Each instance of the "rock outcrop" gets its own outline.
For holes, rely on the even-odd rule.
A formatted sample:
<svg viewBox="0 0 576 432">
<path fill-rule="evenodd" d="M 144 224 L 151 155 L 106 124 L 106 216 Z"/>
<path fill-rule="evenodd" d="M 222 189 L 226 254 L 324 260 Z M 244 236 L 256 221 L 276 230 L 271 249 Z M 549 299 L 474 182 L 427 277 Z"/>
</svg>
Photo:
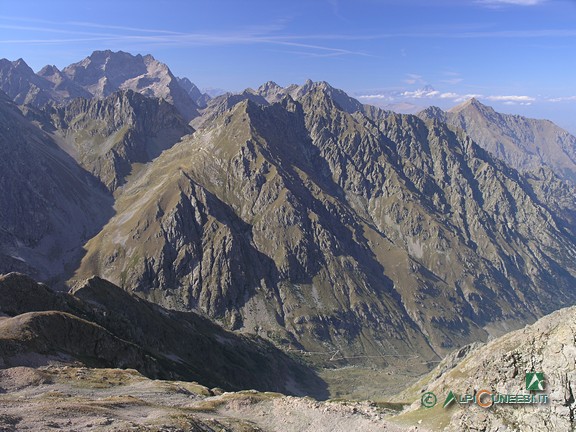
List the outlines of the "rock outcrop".
<svg viewBox="0 0 576 432">
<path fill-rule="evenodd" d="M 494 431 L 539 431 L 543 430 L 572 431 L 575 427 L 576 403 L 574 397 L 576 390 L 576 307 L 571 307 L 557 311 L 524 328 L 507 334 L 484 345 L 478 345 L 461 350 L 448 357 L 433 371 L 401 395 L 399 400 L 416 400 L 410 411 L 398 416 L 413 422 L 421 418 L 423 426 L 452 431 L 471 430 Z M 444 409 L 443 404 L 450 391 L 457 395 L 472 395 L 484 388 L 493 394 L 508 395 L 535 395 L 537 401 L 544 400 L 538 395 L 546 395 L 548 402 L 539 404 L 498 403 L 486 408 L 481 408 L 474 402 L 467 404 L 452 403 Z M 543 390 L 530 391 L 526 389 L 526 374 L 533 372 L 544 373 Z M 421 408 L 420 397 L 425 391 L 437 394 L 438 404 L 431 409 Z"/>
</svg>

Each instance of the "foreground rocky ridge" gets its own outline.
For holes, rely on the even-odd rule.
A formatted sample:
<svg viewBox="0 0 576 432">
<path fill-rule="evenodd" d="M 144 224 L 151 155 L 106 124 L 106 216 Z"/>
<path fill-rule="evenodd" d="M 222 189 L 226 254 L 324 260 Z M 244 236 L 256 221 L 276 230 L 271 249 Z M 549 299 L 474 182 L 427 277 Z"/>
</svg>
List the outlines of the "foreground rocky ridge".
<svg viewBox="0 0 576 432">
<path fill-rule="evenodd" d="M 219 387 L 229 390 L 254 389 L 301 395 L 314 395 L 319 398 L 327 398 L 326 385 L 306 365 L 291 358 L 258 337 L 230 333 L 196 314 L 169 311 L 132 296 L 106 281 L 96 278 L 91 279 L 71 294 L 55 293 L 47 287 L 19 274 L 13 273 L 0 277 L 0 368 L 10 368 L 22 366 L 43 366 L 51 364 L 72 365 L 82 364 L 93 367 L 132 368 L 151 378 L 195 380 L 212 387 Z"/>
<path fill-rule="evenodd" d="M 524 328 L 507 334 L 484 345 L 480 344 L 462 349 L 447 357 L 438 367 L 397 397 L 398 400 L 407 401 L 417 400 L 407 412 L 399 416 L 396 420 L 419 421 L 426 427 L 453 431 L 470 430 L 495 431 L 573 431 L 576 427 L 575 420 L 576 404 L 574 396 L 576 392 L 576 306 L 557 311 Z M 477 406 L 452 404 L 447 408 L 443 408 L 443 403 L 450 390 L 459 395 L 473 394 L 483 388 L 501 394 L 547 394 L 549 403 L 541 405 L 498 404 L 487 409 Z M 545 380 L 544 391 L 535 393 L 526 391 L 525 377 L 527 372 L 543 372 Z M 438 396 L 438 404 L 431 409 L 421 408 L 419 396 L 430 391 Z"/>
</svg>

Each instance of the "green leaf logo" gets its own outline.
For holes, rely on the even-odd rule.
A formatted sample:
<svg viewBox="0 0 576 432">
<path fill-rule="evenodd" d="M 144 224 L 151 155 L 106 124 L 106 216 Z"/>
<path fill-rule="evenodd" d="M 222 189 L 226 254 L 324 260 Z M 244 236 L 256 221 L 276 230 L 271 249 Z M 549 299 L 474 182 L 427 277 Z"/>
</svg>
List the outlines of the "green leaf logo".
<svg viewBox="0 0 576 432">
<path fill-rule="evenodd" d="M 544 374 L 541 372 L 528 372 L 525 379 L 526 385 L 526 390 L 533 391 L 544 391 Z"/>
<path fill-rule="evenodd" d="M 443 408 L 445 408 L 450 405 L 450 404 L 456 400 L 455 396 L 452 391 L 450 391 L 443 405 Z"/>
</svg>

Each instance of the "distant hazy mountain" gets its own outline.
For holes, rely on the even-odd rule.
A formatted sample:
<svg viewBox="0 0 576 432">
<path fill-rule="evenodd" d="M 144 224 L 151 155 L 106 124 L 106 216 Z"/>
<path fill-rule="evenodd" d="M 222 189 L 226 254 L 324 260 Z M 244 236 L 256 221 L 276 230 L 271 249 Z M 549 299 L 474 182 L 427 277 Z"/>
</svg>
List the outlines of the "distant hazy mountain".
<svg viewBox="0 0 576 432">
<path fill-rule="evenodd" d="M 401 102 L 397 103 L 389 104 L 382 106 L 382 109 L 392 111 L 397 113 L 406 114 L 416 114 L 422 111 L 424 107 L 407 102 Z"/>
<path fill-rule="evenodd" d="M 407 365 L 401 356 L 416 353 L 426 360 L 468 341 L 483 339 L 503 322 L 520 323 L 575 301 L 576 247 L 567 222 L 540 199 L 529 181 L 483 150 L 462 132 L 456 133 L 442 123 L 368 108 L 325 83 L 307 83 L 282 90 L 272 84 L 234 96 L 215 98 L 210 104 L 222 104 L 217 110 L 205 109 L 211 119 L 198 130 L 145 167 L 134 182 L 128 184 L 116 203 L 117 214 L 101 233 L 86 245 L 87 253 L 77 277 L 97 274 L 166 307 L 184 310 L 199 309 L 232 328 L 265 334 L 282 344 L 319 352 L 339 352 L 345 358 L 391 354 L 377 361 Z M 255 102 L 266 97 L 280 102 Z"/>
<path fill-rule="evenodd" d="M 212 98 L 219 96 L 228 92 L 227 90 L 220 88 L 215 88 L 210 87 L 206 88 L 202 88 L 201 92 L 206 94 Z"/>
<path fill-rule="evenodd" d="M 481 103 L 473 98 L 445 112 L 435 107 L 429 108 L 421 112 L 419 116 L 425 119 L 435 118 L 466 131 L 478 144 L 511 166 L 521 171 L 531 171 L 545 165 L 550 167 L 561 177 L 576 183 L 576 138 L 550 121 L 530 119 L 521 116 L 497 113 L 494 109 Z"/>
<path fill-rule="evenodd" d="M 180 85 L 189 95 L 196 104 L 201 108 L 205 108 L 211 97 L 209 94 L 201 92 L 196 85 L 191 82 L 188 78 L 178 78 L 177 76 L 177 80 Z"/>
<path fill-rule="evenodd" d="M 31 68 L 21 59 L 12 62 L 5 59 L 0 59 L 0 87 L 12 100 L 18 104 L 29 104 L 37 107 L 42 106 L 59 99 L 58 94 L 52 90 L 53 84 L 44 78 L 35 74 Z"/>
<path fill-rule="evenodd" d="M 188 94 L 180 85 L 177 79 L 166 65 L 156 60 L 150 55 L 143 56 L 139 55 L 134 56 L 121 51 L 117 52 L 108 51 L 95 51 L 92 55 L 77 63 L 70 65 L 63 69 L 63 73 L 74 82 L 87 90 L 95 97 L 105 97 L 117 91 L 130 89 L 148 96 L 163 98 L 174 105 L 188 121 L 198 115 L 196 104 Z"/>
</svg>

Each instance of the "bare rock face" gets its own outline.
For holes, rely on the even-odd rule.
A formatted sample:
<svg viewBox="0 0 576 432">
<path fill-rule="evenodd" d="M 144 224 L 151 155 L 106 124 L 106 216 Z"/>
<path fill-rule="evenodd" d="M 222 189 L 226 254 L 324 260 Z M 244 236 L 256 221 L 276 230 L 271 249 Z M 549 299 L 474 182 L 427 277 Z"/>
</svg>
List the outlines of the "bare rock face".
<svg viewBox="0 0 576 432">
<path fill-rule="evenodd" d="M 182 136 L 192 133 L 193 130 L 180 115 L 174 106 L 162 99 L 146 97 L 131 90 L 126 90 L 115 93 L 103 99 L 76 99 L 63 107 L 50 109 L 47 113 L 54 128 L 57 140 L 63 142 L 62 148 L 66 150 L 85 168 L 101 180 L 109 190 L 114 191 L 125 182 L 125 178 L 133 171 L 134 164 L 144 164 L 157 157 L 160 153 L 179 141 Z"/>
<path fill-rule="evenodd" d="M 424 426 L 431 426 L 440 418 L 449 431 L 473 430 L 494 431 L 537 431 L 541 430 L 572 431 L 575 426 L 576 403 L 574 397 L 576 384 L 576 307 L 570 307 L 553 313 L 522 329 L 512 332 L 481 346 L 475 346 L 450 356 L 433 371 L 398 398 L 416 400 L 411 411 L 399 417 L 410 417 L 413 422 L 420 417 Z M 523 394 L 546 395 L 549 401 L 544 404 L 496 404 L 488 408 L 481 408 L 473 404 L 459 405 L 455 403 L 444 409 L 443 402 L 450 391 L 458 395 L 472 394 L 484 388 L 498 394 Z M 526 377 L 528 372 L 542 372 L 545 380 L 542 391 L 526 391 Z M 420 408 L 420 394 L 430 391 L 438 397 L 438 405 L 431 409 Z"/>
<path fill-rule="evenodd" d="M 257 104 L 247 96 L 219 114 L 190 137 L 165 152 L 126 187 L 116 206 L 118 213 L 103 231 L 86 245 L 88 251 L 76 277 L 98 274 L 161 305 L 182 310 L 199 309 L 233 328 L 260 332 L 284 345 L 326 354 L 338 352 L 345 365 L 352 358 L 377 358 L 384 363 L 407 364 L 402 356 L 417 354 L 427 361 L 457 346 L 489 336 L 485 326 L 525 322 L 576 300 L 573 288 L 576 274 L 574 237 L 566 228 L 568 223 L 539 198 L 530 182 L 475 144 L 469 137 L 438 122 L 357 107 L 325 83 L 310 83 L 292 90 L 298 101 L 287 95 L 279 102 Z M 270 84 L 267 93 L 280 91 Z"/>
<path fill-rule="evenodd" d="M 576 184 L 576 138 L 550 121 L 531 119 L 516 115 L 500 114 L 474 98 L 446 112 L 434 107 L 425 110 L 418 114 L 423 119 L 437 119 L 465 131 L 479 145 L 507 163 L 511 167 L 521 171 L 530 171 L 538 169 L 544 165 L 552 168 L 557 175 Z"/>
<path fill-rule="evenodd" d="M 549 167 L 543 166 L 542 168 L 525 173 L 525 177 L 538 200 L 545 204 L 551 210 L 553 214 L 558 216 L 557 221 L 564 231 L 569 233 L 576 238 L 576 198 L 576 185 L 568 181 L 563 180 Z"/>
<path fill-rule="evenodd" d="M 133 296 L 104 280 L 93 278 L 70 294 L 57 293 L 23 275 L 12 273 L 0 277 L 0 312 L 4 317 L 0 319 L 0 367 L 38 367 L 53 364 L 82 364 L 93 367 L 134 368 L 150 378 L 195 380 L 209 386 L 230 390 L 253 389 L 297 395 L 311 395 L 321 398 L 327 398 L 326 385 L 304 364 L 294 360 L 261 338 L 234 334 L 193 313 L 184 313 L 167 310 Z"/>
<path fill-rule="evenodd" d="M 166 65 L 156 60 L 150 55 L 143 56 L 139 55 L 134 56 L 121 51 L 117 52 L 107 51 L 96 51 L 90 56 L 80 62 L 70 65 L 63 69 L 63 74 L 76 84 L 82 87 L 95 97 L 100 98 L 105 97 L 119 90 L 132 90 L 151 97 L 162 98 L 176 107 L 187 121 L 198 115 L 197 106 L 188 93 L 182 87 Z"/>
<path fill-rule="evenodd" d="M 229 110 L 236 105 L 247 100 L 266 107 L 269 103 L 265 95 L 251 89 L 247 89 L 242 92 L 237 94 L 229 93 L 224 93 L 209 100 L 206 106 L 202 111 L 202 116 L 196 118 L 190 123 L 196 128 L 201 128 L 205 126 L 209 126 L 220 116 L 225 112 Z"/>
</svg>

